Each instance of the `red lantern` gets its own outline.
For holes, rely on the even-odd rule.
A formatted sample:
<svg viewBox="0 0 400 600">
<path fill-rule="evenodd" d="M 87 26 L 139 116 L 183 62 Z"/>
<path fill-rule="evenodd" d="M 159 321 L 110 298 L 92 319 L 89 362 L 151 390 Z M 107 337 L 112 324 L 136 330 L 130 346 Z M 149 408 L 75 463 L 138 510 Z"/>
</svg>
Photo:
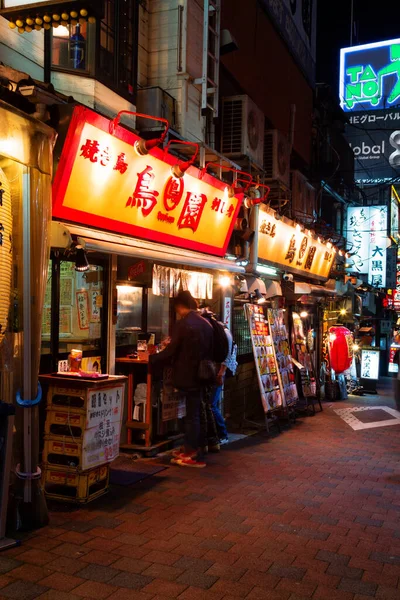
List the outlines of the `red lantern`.
<svg viewBox="0 0 400 600">
<path fill-rule="evenodd" d="M 329 353 L 331 368 L 338 374 L 339 374 L 349 369 L 351 365 L 353 357 L 353 336 L 349 329 L 342 326 L 337 326 L 329 328 Z"/>
</svg>

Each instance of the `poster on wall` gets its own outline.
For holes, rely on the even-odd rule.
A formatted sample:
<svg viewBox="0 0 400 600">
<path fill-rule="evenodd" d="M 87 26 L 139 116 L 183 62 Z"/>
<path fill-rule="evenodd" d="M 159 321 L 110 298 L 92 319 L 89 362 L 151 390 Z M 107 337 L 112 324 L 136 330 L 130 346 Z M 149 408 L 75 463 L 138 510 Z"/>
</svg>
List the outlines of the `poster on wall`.
<svg viewBox="0 0 400 600">
<path fill-rule="evenodd" d="M 229 330 L 231 330 L 232 310 L 232 298 L 230 297 L 225 297 L 223 300 L 223 322 Z"/>
<path fill-rule="evenodd" d="M 60 305 L 66 305 L 71 306 L 73 303 L 73 281 L 72 277 L 66 277 L 61 278 L 60 283 Z"/>
<path fill-rule="evenodd" d="M 246 304 L 244 307 L 249 324 L 253 350 L 262 403 L 265 413 L 278 408 L 282 406 L 283 402 L 282 394 L 279 379 L 278 370 L 272 338 L 268 321 L 261 306 L 250 304 Z"/>
<path fill-rule="evenodd" d="M 275 355 L 278 367 L 278 375 L 283 393 L 284 403 L 288 406 L 292 405 L 298 401 L 298 395 L 293 366 L 287 329 L 284 320 L 284 311 L 280 309 L 268 309 L 268 319 L 270 327 L 272 339 L 274 344 Z"/>
<path fill-rule="evenodd" d="M 80 330 L 89 330 L 89 305 L 88 292 L 84 290 L 76 291 L 76 304 L 78 315 L 78 322 Z"/>
<path fill-rule="evenodd" d="M 42 327 L 42 336 L 50 336 L 51 332 L 51 306 L 45 306 L 43 310 Z"/>
<path fill-rule="evenodd" d="M 99 299 L 101 295 L 101 291 L 100 290 L 96 290 L 91 292 L 90 315 L 90 322 L 93 323 L 99 323 L 100 321 L 100 308 L 98 299 Z"/>
<path fill-rule="evenodd" d="M 60 317 L 59 330 L 60 334 L 65 335 L 71 335 L 72 327 L 72 306 L 60 306 Z"/>
<path fill-rule="evenodd" d="M 303 368 L 299 369 L 302 392 L 304 398 L 315 397 L 317 392 L 316 385 L 316 379 L 310 351 L 310 342 L 313 343 L 313 339 L 312 334 L 309 339 L 305 334 L 303 321 L 298 313 L 294 312 L 292 314 L 293 323 L 292 340 L 295 357 L 302 367 Z"/>
</svg>

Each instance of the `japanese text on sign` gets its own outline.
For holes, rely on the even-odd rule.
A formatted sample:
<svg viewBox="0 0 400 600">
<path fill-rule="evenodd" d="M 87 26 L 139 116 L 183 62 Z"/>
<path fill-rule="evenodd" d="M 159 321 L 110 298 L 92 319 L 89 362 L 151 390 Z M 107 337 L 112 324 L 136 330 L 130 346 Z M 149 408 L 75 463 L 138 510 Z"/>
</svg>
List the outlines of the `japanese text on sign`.
<svg viewBox="0 0 400 600">
<path fill-rule="evenodd" d="M 363 273 L 368 273 L 368 282 L 375 287 L 385 287 L 386 283 L 387 228 L 387 217 L 388 215 L 387 206 L 368 206 L 366 207 L 351 207 L 348 209 L 347 226 L 347 249 L 350 254 L 349 263 L 349 269 L 352 272 Z"/>
<path fill-rule="evenodd" d="M 314 238 L 309 234 L 299 231 L 292 225 L 281 220 L 276 220 L 273 211 L 261 206 L 258 242 L 258 252 L 260 260 L 266 260 L 277 265 L 317 276 L 323 278 L 328 278 L 335 256 L 334 251 Z"/>
<path fill-rule="evenodd" d="M 227 187 L 210 175 L 201 173 L 193 166 L 180 180 L 171 175 L 171 167 L 179 160 L 157 148 L 146 156 L 139 156 L 134 149 L 134 143 L 140 138 L 124 130 L 120 137 L 109 134 L 109 121 L 87 109 L 77 107 L 70 127 L 71 135 L 64 149 L 54 183 L 54 216 L 83 224 L 108 230 L 223 256 L 225 252 L 241 203 L 237 197 L 229 198 Z M 85 194 L 81 195 L 84 184 Z"/>
</svg>

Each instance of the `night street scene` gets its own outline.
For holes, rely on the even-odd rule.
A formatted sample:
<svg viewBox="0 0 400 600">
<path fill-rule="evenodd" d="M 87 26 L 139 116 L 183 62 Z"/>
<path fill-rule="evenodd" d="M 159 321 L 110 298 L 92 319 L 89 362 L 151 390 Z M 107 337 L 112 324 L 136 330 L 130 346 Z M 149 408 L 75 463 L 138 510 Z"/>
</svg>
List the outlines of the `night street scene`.
<svg viewBox="0 0 400 600">
<path fill-rule="evenodd" d="M 0 600 L 400 600 L 400 2 L 385 0 L 0 0 Z"/>
</svg>

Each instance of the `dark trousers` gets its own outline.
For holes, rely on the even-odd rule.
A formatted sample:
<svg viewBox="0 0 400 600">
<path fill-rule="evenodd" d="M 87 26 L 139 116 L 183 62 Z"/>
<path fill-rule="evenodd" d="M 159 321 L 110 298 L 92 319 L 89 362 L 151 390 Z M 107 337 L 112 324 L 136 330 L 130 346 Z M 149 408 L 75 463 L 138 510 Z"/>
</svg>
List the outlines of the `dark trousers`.
<svg viewBox="0 0 400 600">
<path fill-rule="evenodd" d="M 201 444 L 200 441 L 200 428 L 201 410 L 204 393 L 202 389 L 185 391 L 186 408 L 185 429 L 185 435 L 184 440 L 185 448 L 185 452 L 190 453 L 198 451 Z"/>
<path fill-rule="evenodd" d="M 211 389 L 206 389 L 204 395 L 201 407 L 201 422 L 200 445 L 201 448 L 217 446 L 219 443 L 219 438 L 215 419 L 212 408 L 211 399 L 212 401 L 211 393 Z"/>
</svg>

